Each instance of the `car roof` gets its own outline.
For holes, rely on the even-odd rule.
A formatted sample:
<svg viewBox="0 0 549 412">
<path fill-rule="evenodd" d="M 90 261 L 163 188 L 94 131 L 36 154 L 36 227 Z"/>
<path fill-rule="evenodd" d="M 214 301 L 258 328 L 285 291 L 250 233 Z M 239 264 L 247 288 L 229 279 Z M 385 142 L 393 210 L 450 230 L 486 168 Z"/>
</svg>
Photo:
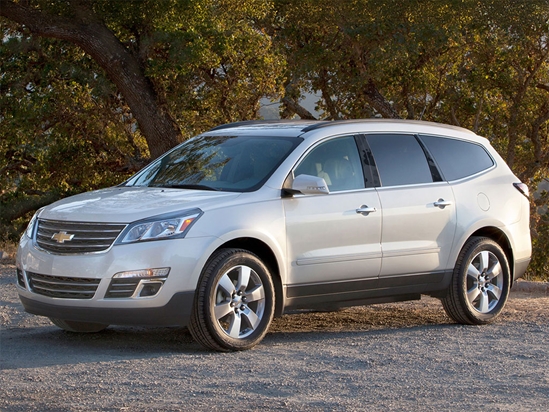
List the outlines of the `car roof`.
<svg viewBox="0 0 549 412">
<path fill-rule="evenodd" d="M 215 127 L 204 134 L 211 135 L 252 135 L 302 137 L 307 139 L 322 136 L 349 133 L 388 133 L 392 132 L 417 133 L 451 136 L 476 141 L 486 140 L 469 130 L 461 127 L 431 122 L 413 120 L 393 119 L 376 119 L 339 120 L 333 121 L 311 120 L 262 120 L 235 122 Z"/>
</svg>

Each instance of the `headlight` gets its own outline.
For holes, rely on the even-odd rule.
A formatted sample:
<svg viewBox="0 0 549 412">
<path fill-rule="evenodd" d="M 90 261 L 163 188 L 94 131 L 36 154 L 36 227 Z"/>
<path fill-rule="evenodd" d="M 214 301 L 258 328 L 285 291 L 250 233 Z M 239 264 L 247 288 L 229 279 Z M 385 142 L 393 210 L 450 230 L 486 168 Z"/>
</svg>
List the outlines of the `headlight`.
<svg viewBox="0 0 549 412">
<path fill-rule="evenodd" d="M 122 244 L 143 241 L 160 240 L 170 238 L 183 238 L 190 228 L 203 213 L 200 209 L 194 209 L 192 210 L 173 214 L 157 216 L 130 224 L 124 231 L 117 242 Z"/>
<path fill-rule="evenodd" d="M 30 239 L 32 239 L 34 234 L 34 230 L 38 216 L 42 209 L 42 208 L 38 210 L 37 210 L 31 219 L 24 233 L 24 235 Z"/>
</svg>

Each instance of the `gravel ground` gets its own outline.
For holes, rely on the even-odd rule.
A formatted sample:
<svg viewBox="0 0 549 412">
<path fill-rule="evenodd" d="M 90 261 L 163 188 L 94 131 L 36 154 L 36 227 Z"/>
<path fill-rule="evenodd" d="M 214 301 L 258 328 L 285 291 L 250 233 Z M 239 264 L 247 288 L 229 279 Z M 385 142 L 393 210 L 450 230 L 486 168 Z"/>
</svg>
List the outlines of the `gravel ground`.
<svg viewBox="0 0 549 412">
<path fill-rule="evenodd" d="M 264 341 L 251 351 L 232 353 L 209 353 L 194 342 L 186 330 L 175 328 L 111 327 L 100 334 L 80 335 L 62 331 L 43 318 L 24 313 L 14 287 L 15 269 L 12 261 L 3 260 L 0 267 L 0 411 L 206 411 L 215 410 L 384 411 L 440 411 L 444 410 L 497 411 L 546 411 L 549 404 L 549 287 L 525 281 L 513 291 L 504 313 L 495 324 L 484 326 L 453 325 L 436 299 L 425 298 L 420 301 L 354 308 L 332 313 L 313 313 L 289 315 L 276 319 Z"/>
</svg>

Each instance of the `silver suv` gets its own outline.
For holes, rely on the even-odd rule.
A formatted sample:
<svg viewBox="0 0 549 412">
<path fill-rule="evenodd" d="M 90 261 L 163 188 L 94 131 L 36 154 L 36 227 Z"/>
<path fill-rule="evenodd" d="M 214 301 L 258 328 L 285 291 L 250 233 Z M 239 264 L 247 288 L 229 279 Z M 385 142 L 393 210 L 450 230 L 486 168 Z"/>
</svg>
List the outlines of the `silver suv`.
<svg viewBox="0 0 549 412">
<path fill-rule="evenodd" d="M 244 122 L 217 127 L 174 148 L 121 185 L 64 199 L 37 211 L 21 239 L 17 259 L 17 288 L 26 312 L 49 317 L 55 325 L 72 332 L 97 332 L 112 324 L 187 325 L 195 339 L 208 348 L 221 351 L 250 349 L 264 338 L 273 317 L 298 309 L 330 310 L 353 305 L 419 299 L 422 294 L 440 298 L 449 317 L 462 324 L 484 324 L 494 319 L 503 309 L 513 282 L 524 274 L 531 256 L 528 191 L 486 140 L 465 129 L 424 122 L 367 120 L 332 122 Z"/>
</svg>

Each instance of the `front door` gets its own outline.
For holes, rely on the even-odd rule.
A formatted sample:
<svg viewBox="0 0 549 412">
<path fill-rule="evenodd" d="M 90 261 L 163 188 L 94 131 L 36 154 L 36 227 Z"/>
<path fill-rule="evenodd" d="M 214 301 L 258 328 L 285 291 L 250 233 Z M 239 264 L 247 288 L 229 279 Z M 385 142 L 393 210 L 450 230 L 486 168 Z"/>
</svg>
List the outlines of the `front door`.
<svg viewBox="0 0 549 412">
<path fill-rule="evenodd" d="M 346 136 L 329 140 L 314 147 L 294 171 L 294 175 L 307 174 L 324 178 L 330 191 L 328 195 L 295 195 L 291 198 L 284 199 L 289 263 L 288 296 L 303 296 L 308 293 L 317 295 L 351 291 L 364 288 L 364 283 L 358 284 L 358 280 L 377 280 L 380 271 L 381 259 L 381 214 L 379 198 L 375 188 L 366 188 L 369 184 L 365 181 L 360 157 L 354 136 Z"/>
</svg>

